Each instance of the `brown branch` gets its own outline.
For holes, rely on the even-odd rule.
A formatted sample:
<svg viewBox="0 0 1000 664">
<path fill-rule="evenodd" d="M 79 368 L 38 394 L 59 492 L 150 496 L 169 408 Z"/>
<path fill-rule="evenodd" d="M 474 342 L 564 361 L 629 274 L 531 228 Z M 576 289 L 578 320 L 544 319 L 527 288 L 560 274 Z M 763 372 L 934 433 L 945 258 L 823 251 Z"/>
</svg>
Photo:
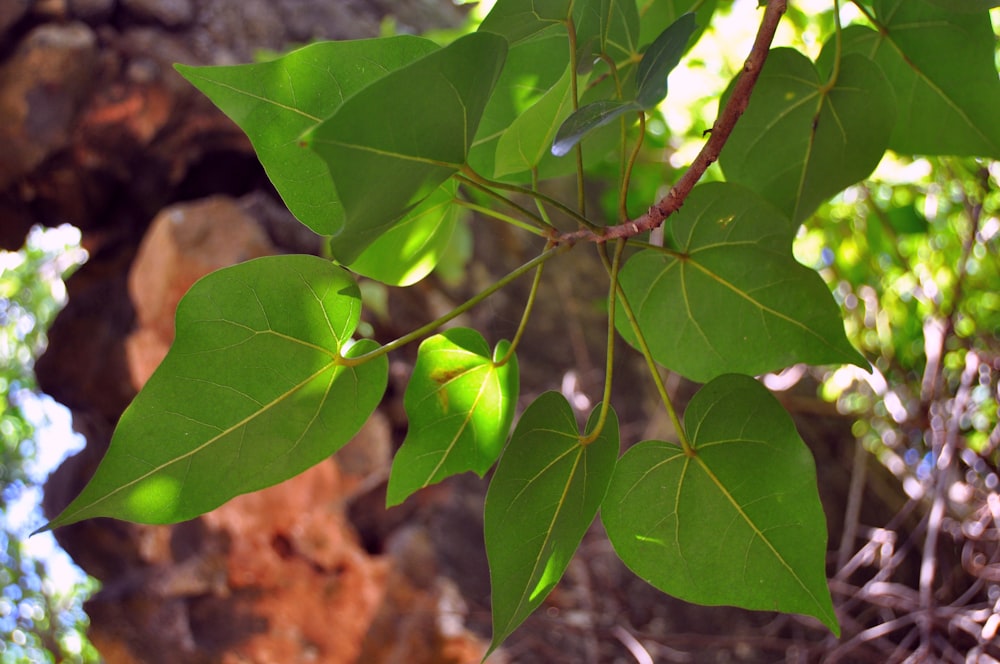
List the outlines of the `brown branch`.
<svg viewBox="0 0 1000 664">
<path fill-rule="evenodd" d="M 614 239 L 632 237 L 660 226 L 667 217 L 679 210 L 690 193 L 710 165 L 716 161 L 738 120 L 748 106 L 751 94 L 765 62 L 779 22 L 786 10 L 787 0 L 769 0 L 754 43 L 728 101 L 717 118 L 710 132 L 710 137 L 687 170 L 664 198 L 654 205 L 642 217 L 595 231 L 585 229 L 560 235 L 555 239 L 555 243 L 572 243 L 580 241 L 605 242 Z"/>
</svg>

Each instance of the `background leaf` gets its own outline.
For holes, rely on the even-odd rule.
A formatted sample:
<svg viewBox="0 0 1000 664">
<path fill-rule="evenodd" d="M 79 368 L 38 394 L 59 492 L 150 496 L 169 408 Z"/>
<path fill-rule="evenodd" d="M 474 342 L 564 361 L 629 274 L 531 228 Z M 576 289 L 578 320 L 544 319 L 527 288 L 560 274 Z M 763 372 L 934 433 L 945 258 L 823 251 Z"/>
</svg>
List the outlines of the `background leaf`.
<svg viewBox="0 0 1000 664">
<path fill-rule="evenodd" d="M 791 253 L 793 226 L 774 208 L 747 189 L 731 183 L 707 183 L 695 188 L 668 228 L 671 247 L 684 257 L 649 248 L 629 258 L 621 271 L 621 284 L 657 363 L 701 383 L 733 370 L 756 375 L 801 362 L 813 364 L 852 362 L 864 367 L 868 364 L 847 341 L 840 312 L 830 292 L 818 274 L 795 261 Z M 624 314 L 616 317 L 617 330 L 634 346 L 635 340 Z"/>
<path fill-rule="evenodd" d="M 686 50 L 691 37 L 697 29 L 694 13 L 681 16 L 658 36 L 644 53 L 637 70 L 637 101 L 645 109 L 651 109 L 660 103 L 667 96 L 667 76 L 678 64 Z"/>
<path fill-rule="evenodd" d="M 539 606 L 561 577 L 595 515 L 608 486 L 618 453 L 619 435 L 617 417 L 611 412 L 600 436 L 589 445 L 583 447 L 572 407 L 560 393 L 548 392 L 536 399 L 524 412 L 498 465 L 487 494 L 484 521 L 485 538 L 492 586 L 493 633 L 491 649 L 495 649 L 523 620 Z M 589 426 L 593 426 L 598 414 L 596 409 L 591 415 Z"/>
<path fill-rule="evenodd" d="M 941 155 L 1000 156 L 1000 125 L 995 118 L 1000 104 L 1000 84 L 994 59 L 996 40 L 988 13 L 957 13 L 921 0 L 876 0 L 874 8 L 884 33 L 861 26 L 849 26 L 843 33 L 844 53 L 857 52 L 875 61 L 888 79 L 895 94 L 899 116 L 889 143 L 890 148 L 902 153 Z"/>
<path fill-rule="evenodd" d="M 410 35 L 391 38 L 317 43 L 297 50 L 269 62 L 234 66 L 194 67 L 176 64 L 178 71 L 209 98 L 248 135 L 269 178 L 292 213 L 316 233 L 327 235 L 337 232 L 343 224 L 343 208 L 326 166 L 318 155 L 300 145 L 299 136 L 338 110 L 345 99 L 375 80 L 439 48 L 431 41 Z"/>
<path fill-rule="evenodd" d="M 618 64 L 623 64 L 632 59 L 639 49 L 639 19 L 638 10 L 635 0 L 578 0 L 574 7 L 574 16 L 576 23 L 578 43 L 583 44 L 590 43 L 595 45 L 595 53 L 589 54 L 592 58 L 602 53 Z"/>
<path fill-rule="evenodd" d="M 727 604 L 752 609 L 800 613 L 816 617 L 839 636 L 839 628 L 825 578 L 826 522 L 817 491 L 814 461 L 786 412 L 765 388 L 748 376 L 726 375 L 713 380 L 694 396 L 685 413 L 685 428 L 695 452 L 687 457 L 679 446 L 661 441 L 645 441 L 629 449 L 618 462 L 602 511 L 602 520 L 616 552 L 633 571 L 659 589 L 684 600 L 709 605 Z"/>
<path fill-rule="evenodd" d="M 510 42 L 511 46 L 546 36 L 550 30 L 565 30 L 564 25 L 570 14 L 572 0 L 506 0 L 495 3 L 489 14 L 484 19 L 477 30 L 503 36 Z"/>
<path fill-rule="evenodd" d="M 696 37 L 690 41 L 693 45 L 704 30 L 710 24 L 717 4 L 716 0 L 637 0 L 640 22 L 639 45 L 645 45 L 650 43 L 670 25 L 685 13 L 694 12 L 697 26 L 695 33 Z"/>
<path fill-rule="evenodd" d="M 932 5 L 955 12 L 972 13 L 983 12 L 993 7 L 1000 6 L 1000 2 L 996 0 L 928 0 Z"/>
<path fill-rule="evenodd" d="M 893 129 L 895 113 L 893 95 L 883 75 L 871 61 L 857 55 L 843 57 L 835 87 L 825 92 L 826 75 L 821 76 L 811 61 L 795 49 L 782 48 L 771 51 L 747 109 L 719 157 L 727 180 L 747 186 L 775 205 L 796 223 L 804 220 L 826 199 L 869 175 L 881 159 Z"/>
<path fill-rule="evenodd" d="M 421 280 L 437 266 L 449 247 L 455 227 L 468 214 L 465 209 L 455 204 L 457 185 L 449 180 L 365 249 L 358 258 L 348 266 L 352 272 L 394 286 L 409 286 Z"/>
<path fill-rule="evenodd" d="M 510 346 L 509 342 L 502 341 L 492 354 L 480 332 L 466 328 L 455 328 L 426 339 L 420 346 L 417 360 L 404 397 L 404 405 L 409 421 L 407 436 L 394 459 L 387 489 L 387 506 L 399 504 L 415 491 L 440 481 L 446 477 L 471 470 L 481 477 L 499 457 L 510 430 L 518 393 L 518 369 L 516 356 L 499 368 L 493 364 L 505 356 Z"/>
<path fill-rule="evenodd" d="M 100 515 L 144 523 L 171 523 L 193 518 L 238 495 L 276 484 L 305 470 L 337 451 L 353 436 L 378 405 L 387 383 L 387 362 L 384 356 L 352 368 L 338 362 L 360 318 L 360 297 L 354 280 L 342 269 L 314 256 L 290 255 L 257 259 L 212 273 L 197 282 L 179 303 L 176 320 L 176 339 L 167 356 L 120 419 L 107 453 L 87 487 L 48 527 L 53 528 Z M 377 347 L 373 342 L 363 341 L 351 346 L 346 355 L 353 357 Z"/>
<path fill-rule="evenodd" d="M 348 264 L 401 217 L 427 197 L 464 164 L 480 118 L 504 62 L 507 41 L 496 35 L 481 32 L 464 36 L 453 43 L 383 77 L 348 99 L 333 116 L 311 130 L 303 137 L 328 166 L 345 211 L 345 227 L 330 241 L 336 259 Z"/>
</svg>

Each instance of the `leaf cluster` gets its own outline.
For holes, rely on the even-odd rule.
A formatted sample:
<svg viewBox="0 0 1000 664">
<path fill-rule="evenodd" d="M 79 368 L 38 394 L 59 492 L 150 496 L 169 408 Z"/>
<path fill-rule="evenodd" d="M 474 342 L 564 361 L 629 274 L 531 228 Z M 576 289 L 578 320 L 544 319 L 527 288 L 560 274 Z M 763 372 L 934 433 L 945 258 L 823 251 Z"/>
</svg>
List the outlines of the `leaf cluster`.
<svg viewBox="0 0 1000 664">
<path fill-rule="evenodd" d="M 791 246 L 800 226 L 830 197 L 870 175 L 886 152 L 998 157 L 1000 89 L 993 60 L 994 38 L 986 8 L 922 0 L 881 0 L 856 4 L 863 20 L 833 29 L 816 61 L 797 49 L 770 47 L 785 2 L 771 0 L 761 12 L 761 29 L 743 70 L 721 97 L 719 115 L 699 155 L 662 200 L 640 201 L 650 212 L 629 219 L 630 194 L 647 128 L 669 91 L 668 76 L 713 21 L 714 1 L 500 0 L 475 31 L 444 46 L 413 36 L 315 44 L 264 63 L 177 69 L 245 130 L 281 197 L 301 222 L 328 239 L 331 260 L 305 256 L 267 257 L 221 270 L 196 283 L 177 308 L 177 339 L 165 360 L 122 417 L 107 455 L 86 489 L 49 527 L 102 515 L 161 524 L 192 518 L 235 496 L 285 480 L 338 451 L 377 407 L 387 384 L 387 353 L 422 339 L 404 402 L 411 426 L 393 464 L 386 501 L 391 505 L 453 473 L 493 471 L 485 509 L 485 536 L 493 584 L 493 649 L 546 599 L 598 512 L 621 560 L 656 587 L 690 601 L 807 614 L 839 632 L 825 576 L 826 529 L 810 454 L 777 400 L 752 377 L 799 363 L 869 365 L 846 337 L 840 308 L 819 274 L 794 260 Z M 516 355 L 546 263 L 563 251 L 596 249 L 606 269 L 609 314 L 604 396 L 582 430 L 566 397 L 550 391 L 534 400 L 515 422 L 519 381 Z M 356 274 L 395 287 L 414 283 L 435 270 L 458 228 L 486 217 L 538 236 L 538 255 L 450 313 L 386 344 L 357 337 L 362 302 Z M 610 397 L 617 335 L 643 356 L 679 439 L 642 441 L 624 453 Z M 492 344 L 472 328 L 437 329 L 511 282 L 531 273 L 535 277 L 517 335 Z M 587 210 L 587 174 L 616 171 L 614 213 Z M 661 367 L 704 384 L 680 418 L 663 385 Z M 576 200 L 556 200 L 538 185 L 558 176 L 575 180 Z M 726 181 L 696 184 L 717 159 Z"/>
</svg>

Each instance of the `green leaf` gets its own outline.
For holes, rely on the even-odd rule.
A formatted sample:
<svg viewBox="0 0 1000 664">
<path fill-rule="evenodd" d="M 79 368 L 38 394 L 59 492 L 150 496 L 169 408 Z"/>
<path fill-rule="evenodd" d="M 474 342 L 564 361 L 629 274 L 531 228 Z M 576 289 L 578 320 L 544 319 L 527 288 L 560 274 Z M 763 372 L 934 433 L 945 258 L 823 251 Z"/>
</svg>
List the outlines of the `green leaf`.
<svg viewBox="0 0 1000 664">
<path fill-rule="evenodd" d="M 392 38 L 318 43 L 302 48 L 269 62 L 234 66 L 194 67 L 176 64 L 177 71 L 206 95 L 248 135 L 267 174 L 291 212 L 303 223 L 319 234 L 328 235 L 337 232 L 343 224 L 343 207 L 325 165 L 318 155 L 302 147 L 298 140 L 303 133 L 335 112 L 349 96 L 386 74 L 438 49 L 432 41 L 410 36 Z"/>
<path fill-rule="evenodd" d="M 1000 6 L 1000 2 L 996 0 L 929 0 L 930 4 L 953 12 L 968 13 L 978 13 L 987 11 L 991 8 Z"/>
<path fill-rule="evenodd" d="M 818 274 L 795 261 L 790 250 L 794 228 L 780 212 L 747 189 L 731 183 L 707 183 L 695 188 L 668 228 L 671 251 L 649 249 L 637 253 L 626 262 L 620 277 L 621 285 L 657 362 L 699 383 L 733 371 L 756 375 L 801 362 L 815 364 L 851 362 L 867 368 L 865 360 L 847 341 L 840 312 L 828 288 Z M 616 317 L 617 329 L 630 344 L 638 345 L 624 314 Z"/>
<path fill-rule="evenodd" d="M 756 191 L 796 222 L 804 220 L 826 199 L 870 174 L 881 159 L 888 143 L 895 115 L 893 95 L 883 75 L 871 61 L 857 55 L 844 56 L 835 86 L 825 92 L 826 76 L 821 76 L 811 61 L 794 49 L 780 48 L 771 51 L 745 114 L 736 126 L 720 157 L 720 164 L 728 180 L 742 184 Z"/>
<path fill-rule="evenodd" d="M 550 30 L 564 28 L 572 6 L 572 0 L 505 0 L 496 3 L 490 12 L 483 20 L 478 30 L 503 36 L 510 42 L 511 46 L 546 36 Z"/>
<path fill-rule="evenodd" d="M 446 253 L 456 225 L 468 212 L 455 203 L 457 185 L 449 180 L 396 224 L 367 247 L 357 259 L 348 265 L 349 269 L 357 274 L 394 286 L 409 286 L 421 280 L 435 268 Z"/>
<path fill-rule="evenodd" d="M 345 226 L 330 243 L 338 260 L 349 264 L 376 239 L 462 167 L 465 162 L 481 116 L 502 67 L 507 47 L 504 38 L 488 33 L 474 33 L 458 39 L 450 45 L 385 76 L 361 90 L 345 102 L 334 115 L 305 134 L 304 139 L 327 164 L 345 211 Z"/>
<path fill-rule="evenodd" d="M 498 177 L 529 171 L 539 165 L 545 156 L 562 121 L 569 116 L 573 108 L 573 97 L 572 78 L 576 75 L 568 65 L 563 76 L 529 109 L 516 118 L 500 138 L 496 150 L 496 163 L 494 175 Z"/>
<path fill-rule="evenodd" d="M 640 28 L 639 43 L 643 45 L 650 43 L 668 27 L 684 14 L 690 12 L 695 12 L 697 27 L 695 33 L 699 38 L 705 27 L 711 24 L 711 19 L 717 4 L 716 0 L 637 0 L 640 19 Z M 697 42 L 697 37 L 691 40 L 692 45 Z"/>
<path fill-rule="evenodd" d="M 265 257 L 214 272 L 197 282 L 179 303 L 176 318 L 176 339 L 168 354 L 119 421 L 106 455 L 85 490 L 47 527 L 57 527 L 99 515 L 146 523 L 171 523 L 193 518 L 236 496 L 270 486 L 294 476 L 330 456 L 351 439 L 379 403 L 387 383 L 387 362 L 384 356 L 354 367 L 344 366 L 340 356 L 355 357 L 378 346 L 367 340 L 348 346 L 360 316 L 360 296 L 355 282 L 345 270 L 319 258 L 301 255 Z"/>
<path fill-rule="evenodd" d="M 500 367 L 494 364 L 505 356 L 511 345 L 502 341 L 492 354 L 481 334 L 468 328 L 456 328 L 426 339 L 420 346 L 416 363 L 404 397 L 404 405 L 409 421 L 407 436 L 394 459 L 387 489 L 387 506 L 399 504 L 415 491 L 462 472 L 473 471 L 481 477 L 494 463 L 502 450 L 512 423 L 518 392 L 518 370 L 516 356 Z"/>
<path fill-rule="evenodd" d="M 570 115 L 559 128 L 551 148 L 552 154 L 558 157 L 568 154 L 584 137 L 598 128 L 608 124 L 615 119 L 628 112 L 642 110 L 639 103 L 608 100 L 595 102 L 582 107 Z"/>
<path fill-rule="evenodd" d="M 603 54 L 617 64 L 624 65 L 638 52 L 639 22 L 638 10 L 635 0 L 579 0 L 574 7 L 578 44 L 593 43 L 598 51 L 592 57 Z"/>
<path fill-rule="evenodd" d="M 644 109 L 653 109 L 667 96 L 667 79 L 669 74 L 678 64 L 686 49 L 691 37 L 697 29 L 694 14 L 689 13 L 682 16 L 663 31 L 645 52 L 637 70 L 637 100 Z"/>
<path fill-rule="evenodd" d="M 611 412 L 601 433 L 590 445 L 582 446 L 573 410 L 561 393 L 549 392 L 540 396 L 524 412 L 498 465 L 488 491 L 485 505 L 484 528 L 492 588 L 493 634 L 491 650 L 496 648 L 529 615 L 538 607 L 558 582 L 594 517 L 607 489 L 618 453 L 619 435 L 617 417 Z M 597 409 L 591 415 L 588 427 L 594 426 L 598 413 Z"/>
<path fill-rule="evenodd" d="M 706 605 L 733 605 L 749 609 L 791 612 L 814 616 L 839 636 L 839 628 L 825 579 L 826 523 L 818 494 L 814 461 L 786 412 L 766 389 L 747 375 L 724 375 L 707 384 L 691 401 L 683 419 L 695 454 L 688 456 L 675 444 L 652 440 L 633 446 L 619 460 L 602 509 L 602 520 L 615 550 L 628 567 L 658 589 L 685 600 Z"/>
<path fill-rule="evenodd" d="M 995 120 L 1000 104 L 1000 88 L 994 56 L 996 38 L 987 13 L 955 13 L 921 0 L 879 0 L 874 3 L 877 18 L 883 25 L 879 32 L 860 26 L 849 26 L 843 33 L 843 51 L 860 53 L 878 63 L 891 85 L 897 101 L 898 118 L 888 146 L 895 151 L 909 154 L 989 156 L 1000 157 L 1000 124 Z"/>
<path fill-rule="evenodd" d="M 568 37 L 563 29 L 561 33 L 556 32 L 550 33 L 544 38 L 517 44 L 511 47 L 504 67 L 493 94 L 484 112 L 468 161 L 470 166 L 477 172 L 492 178 L 497 178 L 496 160 L 499 142 L 510 125 L 544 98 L 551 98 L 550 89 L 562 84 L 569 64 Z"/>
</svg>

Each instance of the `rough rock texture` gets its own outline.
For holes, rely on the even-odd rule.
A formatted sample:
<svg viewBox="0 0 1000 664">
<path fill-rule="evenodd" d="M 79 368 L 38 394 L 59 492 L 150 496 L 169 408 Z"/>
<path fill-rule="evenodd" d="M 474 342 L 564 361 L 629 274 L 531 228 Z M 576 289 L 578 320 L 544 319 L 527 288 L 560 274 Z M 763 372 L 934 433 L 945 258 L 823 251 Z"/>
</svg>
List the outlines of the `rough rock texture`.
<svg viewBox="0 0 1000 664">
<path fill-rule="evenodd" d="M 191 203 L 181 203 L 165 208 L 153 221 L 141 244 L 129 274 L 129 293 L 136 312 L 136 329 L 125 341 L 132 382 L 138 391 L 166 354 L 174 338 L 173 315 L 181 298 L 196 281 L 214 270 L 247 260 L 276 253 L 263 228 L 230 197 L 215 196 Z"/>
</svg>

